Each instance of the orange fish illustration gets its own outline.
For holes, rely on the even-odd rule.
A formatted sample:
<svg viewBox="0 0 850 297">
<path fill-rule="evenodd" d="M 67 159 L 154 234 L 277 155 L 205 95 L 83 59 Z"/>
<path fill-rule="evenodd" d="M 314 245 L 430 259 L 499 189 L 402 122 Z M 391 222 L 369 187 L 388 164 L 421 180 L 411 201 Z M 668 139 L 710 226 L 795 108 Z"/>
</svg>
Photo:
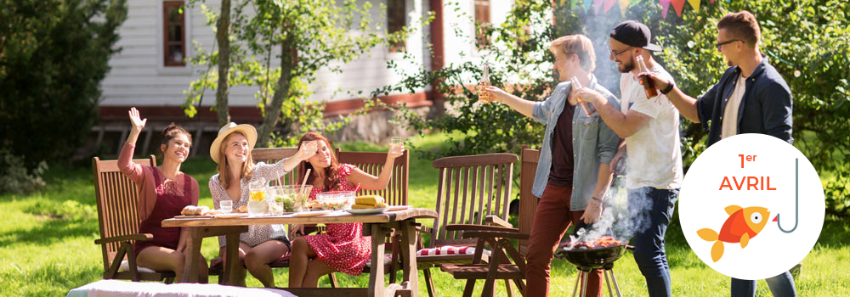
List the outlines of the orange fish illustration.
<svg viewBox="0 0 850 297">
<path fill-rule="evenodd" d="M 722 257 L 724 250 L 723 242 L 732 243 L 740 243 L 742 249 L 746 247 L 751 239 L 761 232 L 765 226 L 770 213 L 765 207 L 751 207 L 743 208 L 740 206 L 732 205 L 725 208 L 726 213 L 730 215 L 722 226 L 719 234 L 713 230 L 706 228 L 698 230 L 697 233 L 701 239 L 711 242 L 715 242 L 711 250 L 712 261 L 716 262 Z"/>
</svg>

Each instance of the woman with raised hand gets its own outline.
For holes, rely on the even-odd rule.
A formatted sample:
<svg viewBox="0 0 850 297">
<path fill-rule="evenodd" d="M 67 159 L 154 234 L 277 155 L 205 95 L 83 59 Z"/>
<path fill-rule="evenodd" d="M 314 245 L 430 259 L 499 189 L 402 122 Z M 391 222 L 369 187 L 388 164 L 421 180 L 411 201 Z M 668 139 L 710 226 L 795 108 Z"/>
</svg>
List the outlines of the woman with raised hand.
<svg viewBox="0 0 850 297">
<path fill-rule="evenodd" d="M 293 240 L 289 274 L 289 287 L 316 287 L 320 276 L 337 271 L 356 276 L 361 274 L 366 263 L 371 256 L 371 238 L 362 234 L 362 223 L 343 223 L 341 224 L 328 224 L 326 233 L 299 237 Z M 378 177 L 369 174 L 352 165 L 338 163 L 330 142 L 319 133 L 306 133 L 301 139 L 299 143 L 318 142 L 318 150 L 315 155 L 306 160 L 305 167 L 311 170 L 306 182 L 314 186 L 309 198 L 314 201 L 317 193 L 327 191 L 354 191 L 359 184 L 364 190 L 381 190 L 386 188 L 389 183 L 395 159 L 403 154 L 403 144 L 398 148 L 390 148 L 387 154 L 386 162 Z M 303 232 L 303 226 L 297 225 L 292 228 Z"/>
<path fill-rule="evenodd" d="M 150 240 L 136 242 L 134 248 L 138 266 L 160 271 L 170 270 L 174 272 L 178 281 L 183 277 L 188 235 L 186 228 L 165 228 L 161 226 L 161 221 L 181 214 L 184 207 L 198 204 L 198 184 L 196 180 L 179 170 L 188 156 L 192 144 L 191 135 L 179 125 L 172 123 L 162 131 L 162 140 L 160 148 L 163 154 L 162 165 L 156 167 L 137 164 L 132 161 L 136 142 L 146 123 L 146 119 L 141 119 L 137 108 L 130 108 L 129 115 L 132 128 L 119 156 L 118 165 L 121 172 L 140 186 L 138 209 L 141 222 L 138 233 L 150 233 L 154 237 Z M 207 283 L 207 263 L 202 256 L 199 262 L 200 282 Z"/>
<path fill-rule="evenodd" d="M 209 185 L 215 208 L 220 208 L 220 201 L 232 200 L 233 210 L 246 205 L 250 199 L 249 184 L 260 179 L 271 181 L 292 171 L 300 162 L 313 156 L 316 152 L 317 142 L 302 143 L 299 149 L 293 157 L 283 159 L 273 164 L 258 163 L 254 164 L 251 154 L 257 139 L 256 129 L 250 125 L 230 123 L 221 128 L 210 149 L 210 155 L 218 165 L 218 173 L 210 178 Z M 248 271 L 266 287 L 274 287 L 274 277 L 269 264 L 277 260 L 290 251 L 290 242 L 283 225 L 251 225 L 248 232 L 240 234 L 239 253 L 239 262 L 247 267 Z M 221 260 L 226 261 L 226 243 L 224 235 L 219 237 Z M 241 270 L 236 282 L 244 287 L 245 270 Z"/>
</svg>

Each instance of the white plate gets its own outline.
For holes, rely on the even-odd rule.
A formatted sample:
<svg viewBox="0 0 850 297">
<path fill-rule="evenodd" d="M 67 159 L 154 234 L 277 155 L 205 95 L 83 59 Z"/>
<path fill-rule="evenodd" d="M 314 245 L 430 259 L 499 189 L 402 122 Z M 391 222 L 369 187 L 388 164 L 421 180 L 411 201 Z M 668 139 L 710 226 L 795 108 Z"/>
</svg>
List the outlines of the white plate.
<svg viewBox="0 0 850 297">
<path fill-rule="evenodd" d="M 352 214 L 376 214 L 385 212 L 388 208 L 375 208 L 373 209 L 347 209 L 346 211 Z"/>
</svg>

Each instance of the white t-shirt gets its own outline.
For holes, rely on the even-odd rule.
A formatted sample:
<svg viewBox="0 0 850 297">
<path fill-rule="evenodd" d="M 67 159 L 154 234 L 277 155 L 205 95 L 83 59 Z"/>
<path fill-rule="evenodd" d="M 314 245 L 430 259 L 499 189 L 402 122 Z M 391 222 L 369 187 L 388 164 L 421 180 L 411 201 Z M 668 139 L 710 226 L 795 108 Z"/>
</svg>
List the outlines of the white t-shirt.
<svg viewBox="0 0 850 297">
<path fill-rule="evenodd" d="M 621 105 L 621 110 L 625 115 L 629 112 L 638 112 L 652 118 L 645 126 L 626 139 L 629 164 L 626 180 L 627 188 L 634 189 L 644 187 L 651 187 L 659 189 L 675 189 L 680 188 L 683 175 L 679 128 L 679 112 L 666 97 L 659 92 L 659 96 L 648 100 L 644 89 L 637 78 L 631 73 L 625 73 L 621 75 L 620 88 L 622 96 Z M 658 65 L 649 70 L 668 81 L 673 81 L 672 76 Z"/>
<path fill-rule="evenodd" d="M 739 76 L 734 89 L 730 97 L 724 100 L 728 100 L 726 103 L 724 113 L 721 120 L 722 122 L 721 139 L 737 135 L 738 115 L 740 104 L 746 88 L 746 77 L 739 75 Z"/>
</svg>

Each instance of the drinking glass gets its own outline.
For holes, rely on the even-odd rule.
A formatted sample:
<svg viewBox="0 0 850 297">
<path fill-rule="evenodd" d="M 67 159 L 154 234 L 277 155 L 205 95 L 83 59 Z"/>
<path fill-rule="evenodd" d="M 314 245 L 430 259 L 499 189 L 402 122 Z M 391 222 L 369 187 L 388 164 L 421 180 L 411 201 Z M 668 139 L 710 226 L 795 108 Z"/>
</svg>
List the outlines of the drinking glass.
<svg viewBox="0 0 850 297">
<path fill-rule="evenodd" d="M 391 153 L 396 154 L 402 154 L 403 152 L 402 143 L 403 145 L 403 140 L 400 138 L 391 138 L 390 142 L 391 148 Z"/>
<path fill-rule="evenodd" d="M 226 214 L 232 212 L 232 207 L 233 203 L 232 200 L 223 200 L 221 201 L 220 202 L 220 208 L 221 212 Z"/>
<path fill-rule="evenodd" d="M 305 211 L 306 204 L 312 191 L 313 187 L 312 185 L 304 185 L 302 188 L 299 184 L 293 187 L 294 195 L 295 196 L 294 211 L 300 212 L 301 211 Z"/>
</svg>

